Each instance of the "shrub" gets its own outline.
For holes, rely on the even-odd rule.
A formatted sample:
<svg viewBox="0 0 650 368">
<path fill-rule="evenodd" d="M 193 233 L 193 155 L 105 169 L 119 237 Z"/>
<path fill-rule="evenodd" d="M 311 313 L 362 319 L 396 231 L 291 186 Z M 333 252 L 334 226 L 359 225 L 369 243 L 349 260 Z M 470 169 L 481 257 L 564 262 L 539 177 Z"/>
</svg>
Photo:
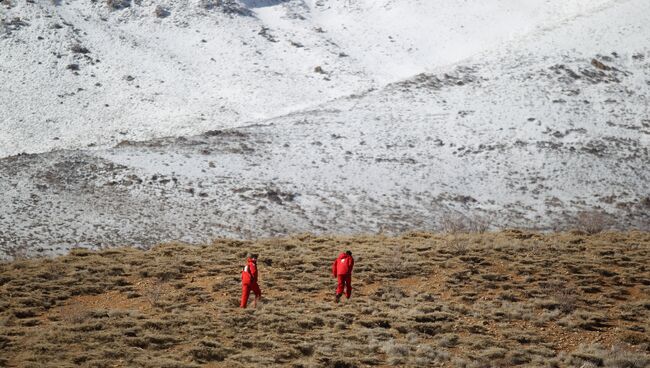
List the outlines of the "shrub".
<svg viewBox="0 0 650 368">
<path fill-rule="evenodd" d="M 459 336 L 455 334 L 443 334 L 438 341 L 438 346 L 443 347 L 453 347 L 459 344 Z"/>
<path fill-rule="evenodd" d="M 504 358 L 507 354 L 507 350 L 502 348 L 494 347 L 490 347 L 482 352 L 482 356 L 491 360 L 500 359 Z"/>
<path fill-rule="evenodd" d="M 619 347 L 614 347 L 610 349 L 606 349 L 600 345 L 596 344 L 587 346 L 582 345 L 574 352 L 569 355 L 565 360 L 568 363 L 577 366 L 598 366 L 616 368 L 646 368 L 650 363 L 650 359 L 646 355 L 622 349 Z"/>
<path fill-rule="evenodd" d="M 394 340 L 389 340 L 383 344 L 381 348 L 384 353 L 390 357 L 399 358 L 407 357 L 409 355 L 410 351 L 409 347 L 403 344 L 396 343 Z"/>
<path fill-rule="evenodd" d="M 575 292 L 567 289 L 563 289 L 554 294 L 554 299 L 557 301 L 558 309 L 564 313 L 569 313 L 575 310 L 577 305 L 578 300 Z"/>
<path fill-rule="evenodd" d="M 88 311 L 79 304 L 73 304 L 62 307 L 60 311 L 61 319 L 68 323 L 75 324 L 79 324 L 83 322 L 88 319 L 89 315 Z"/>
<path fill-rule="evenodd" d="M 610 219 L 606 213 L 593 210 L 595 211 L 583 211 L 578 213 L 575 220 L 575 225 L 577 229 L 591 235 L 599 233 L 607 229 L 610 225 Z"/>
<path fill-rule="evenodd" d="M 491 217 L 480 215 L 472 215 L 468 216 L 461 214 L 446 214 L 440 221 L 440 227 L 443 232 L 452 234 L 461 233 L 484 233 L 490 228 L 492 221 Z"/>
<path fill-rule="evenodd" d="M 236 0 L 200 0 L 199 5 L 202 8 L 206 10 L 211 10 L 217 8 L 223 12 L 223 13 L 232 15 L 251 16 L 253 13 L 248 8 L 242 5 Z"/>
<path fill-rule="evenodd" d="M 29 251 L 27 247 L 23 246 L 16 246 L 14 247 L 10 247 L 5 250 L 5 253 L 10 257 L 8 258 L 14 261 L 24 260 L 29 258 Z"/>
<path fill-rule="evenodd" d="M 86 54 L 90 53 L 89 49 L 88 49 L 80 44 L 81 43 L 74 43 L 70 48 L 71 51 L 75 53 Z"/>
<path fill-rule="evenodd" d="M 190 350 L 190 354 L 193 360 L 199 363 L 202 363 L 216 361 L 221 361 L 225 360 L 228 355 L 228 352 L 220 347 L 220 345 L 215 347 L 203 345 L 202 346 L 196 347 Z"/>
<path fill-rule="evenodd" d="M 599 331 L 603 328 L 607 326 L 606 322 L 609 320 L 607 318 L 599 314 L 594 313 L 581 310 L 578 310 L 571 315 L 566 318 L 562 319 L 559 324 L 564 326 L 576 329 L 582 329 L 590 331 Z"/>
<path fill-rule="evenodd" d="M 159 282 L 155 283 L 149 288 L 145 291 L 145 297 L 150 304 L 155 307 L 160 307 L 162 303 L 161 304 L 162 291 L 162 287 Z"/>
<path fill-rule="evenodd" d="M 440 224 L 440 228 L 443 232 L 452 234 L 459 233 L 467 231 L 467 225 L 465 216 L 459 214 L 457 215 L 446 215 L 441 219 Z"/>
<path fill-rule="evenodd" d="M 430 345 L 419 345 L 415 353 L 415 362 L 420 365 L 427 366 L 431 365 L 432 363 L 436 363 L 445 361 L 449 360 L 449 353 L 442 349 L 437 349 Z"/>
</svg>

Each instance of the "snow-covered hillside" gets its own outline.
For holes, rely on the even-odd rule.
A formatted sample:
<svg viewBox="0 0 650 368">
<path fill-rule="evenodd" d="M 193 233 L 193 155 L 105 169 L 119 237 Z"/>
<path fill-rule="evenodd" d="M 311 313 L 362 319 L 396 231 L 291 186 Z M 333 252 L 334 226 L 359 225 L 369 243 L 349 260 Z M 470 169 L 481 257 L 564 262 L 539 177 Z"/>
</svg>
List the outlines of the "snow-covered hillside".
<svg viewBox="0 0 650 368">
<path fill-rule="evenodd" d="M 608 5 L 608 1 L 564 0 L 495 1 L 371 0 L 292 1 L 176 0 L 164 2 L 149 0 L 103 0 L 40 1 L 6 0 L 0 37 L 0 106 L 3 114 L 0 129 L 0 157 L 24 152 L 35 153 L 56 149 L 114 145 L 122 140 L 136 140 L 200 133 L 210 129 L 240 126 L 313 106 L 328 100 L 362 91 L 456 62 L 543 27 L 551 27 L 563 20 Z"/>
<path fill-rule="evenodd" d="M 7 255 L 23 247 L 43 253 L 63 251 L 71 246 L 146 245 L 172 239 L 199 241 L 218 236 L 267 236 L 298 232 L 371 232 L 437 228 L 444 220 L 457 215 L 489 217 L 495 226 L 517 226 L 547 229 L 568 227 L 578 211 L 596 209 L 609 215 L 612 226 L 648 229 L 650 221 L 650 117 L 647 100 L 650 95 L 650 3 L 644 0 L 533 0 L 529 1 L 339 0 L 152 2 L 78 2 L 5 4 L 0 39 L 0 156 L 0 246 Z"/>
</svg>

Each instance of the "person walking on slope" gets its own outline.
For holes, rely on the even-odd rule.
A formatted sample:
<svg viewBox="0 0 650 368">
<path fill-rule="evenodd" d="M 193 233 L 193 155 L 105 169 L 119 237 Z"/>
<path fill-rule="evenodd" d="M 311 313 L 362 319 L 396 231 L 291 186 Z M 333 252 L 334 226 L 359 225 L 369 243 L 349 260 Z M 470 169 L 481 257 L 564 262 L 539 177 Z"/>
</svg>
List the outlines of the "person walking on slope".
<svg viewBox="0 0 650 368">
<path fill-rule="evenodd" d="M 257 254 L 250 254 L 247 259 L 247 265 L 243 268 L 242 273 L 242 294 L 240 306 L 242 308 L 246 308 L 249 296 L 251 291 L 255 294 L 255 298 L 253 303 L 253 307 L 256 307 L 258 301 L 261 297 L 261 291 L 258 284 L 257 258 Z"/>
<path fill-rule="evenodd" d="M 349 299 L 352 291 L 351 282 L 351 276 L 354 264 L 354 260 L 352 256 L 352 252 L 348 250 L 345 253 L 341 253 L 332 265 L 332 276 L 338 279 L 335 301 L 338 304 L 345 288 L 345 291 L 346 298 Z"/>
</svg>

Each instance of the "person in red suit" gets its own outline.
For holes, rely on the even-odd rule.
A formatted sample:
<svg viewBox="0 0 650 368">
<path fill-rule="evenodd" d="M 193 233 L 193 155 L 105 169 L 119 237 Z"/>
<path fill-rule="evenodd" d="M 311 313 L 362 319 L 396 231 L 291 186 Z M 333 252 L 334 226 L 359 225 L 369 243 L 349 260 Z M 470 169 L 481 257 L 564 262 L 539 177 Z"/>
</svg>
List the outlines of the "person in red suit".
<svg viewBox="0 0 650 368">
<path fill-rule="evenodd" d="M 354 260 L 352 256 L 352 252 L 348 250 L 345 253 L 341 253 L 332 265 L 332 276 L 338 279 L 335 302 L 338 303 L 344 291 L 347 299 L 349 299 L 352 291 L 351 280 L 351 276 L 354 264 Z"/>
<path fill-rule="evenodd" d="M 242 308 L 246 308 L 249 296 L 251 291 L 255 294 L 255 298 L 253 303 L 253 307 L 256 307 L 258 301 L 261 297 L 261 291 L 258 282 L 257 258 L 257 254 L 252 254 L 248 256 L 247 265 L 243 268 L 242 273 L 242 294 L 240 306 Z"/>
</svg>

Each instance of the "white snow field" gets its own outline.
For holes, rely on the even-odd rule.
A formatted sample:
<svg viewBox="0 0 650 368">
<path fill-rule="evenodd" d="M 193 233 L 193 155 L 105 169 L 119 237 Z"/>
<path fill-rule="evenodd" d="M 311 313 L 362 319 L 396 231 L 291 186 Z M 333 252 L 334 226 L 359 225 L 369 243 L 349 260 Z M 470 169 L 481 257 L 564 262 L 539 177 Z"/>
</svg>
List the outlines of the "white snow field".
<svg viewBox="0 0 650 368">
<path fill-rule="evenodd" d="M 0 131 L 0 157 L 22 153 L 37 153 L 60 149 L 113 145 L 124 139 L 137 140 L 199 133 L 217 127 L 235 127 L 301 110 L 317 104 L 449 65 L 513 40 L 526 34 L 608 5 L 608 1 L 578 0 L 479 1 L 417 0 L 264 1 L 174 0 L 168 2 L 116 0 L 110 2 L 131 4 L 126 8 L 113 9 L 104 1 L 35 1 L 13 0 L 11 9 L 4 6 L 2 18 L 10 25 L 0 41 L 0 105 L 2 112 Z M 223 12 L 224 3 L 251 13 L 253 17 Z M 169 16 L 161 19 L 154 14 L 157 5 L 169 11 Z M 66 69 L 73 64 L 78 65 L 79 71 Z M 319 65 L 326 74 L 313 72 Z"/>
<path fill-rule="evenodd" d="M 169 240 L 205 241 L 218 236 L 254 237 L 306 232 L 331 233 L 392 232 L 435 229 L 453 217 L 490 218 L 494 227 L 514 226 L 544 230 L 570 228 L 580 211 L 597 211 L 615 228 L 650 230 L 650 110 L 650 3 L 645 0 L 526 0 L 441 1 L 435 0 L 145 1 L 47 1 L 19 2 L 3 3 L 0 27 L 0 243 L 0 258 L 64 252 L 71 247 L 146 246 Z"/>
</svg>

